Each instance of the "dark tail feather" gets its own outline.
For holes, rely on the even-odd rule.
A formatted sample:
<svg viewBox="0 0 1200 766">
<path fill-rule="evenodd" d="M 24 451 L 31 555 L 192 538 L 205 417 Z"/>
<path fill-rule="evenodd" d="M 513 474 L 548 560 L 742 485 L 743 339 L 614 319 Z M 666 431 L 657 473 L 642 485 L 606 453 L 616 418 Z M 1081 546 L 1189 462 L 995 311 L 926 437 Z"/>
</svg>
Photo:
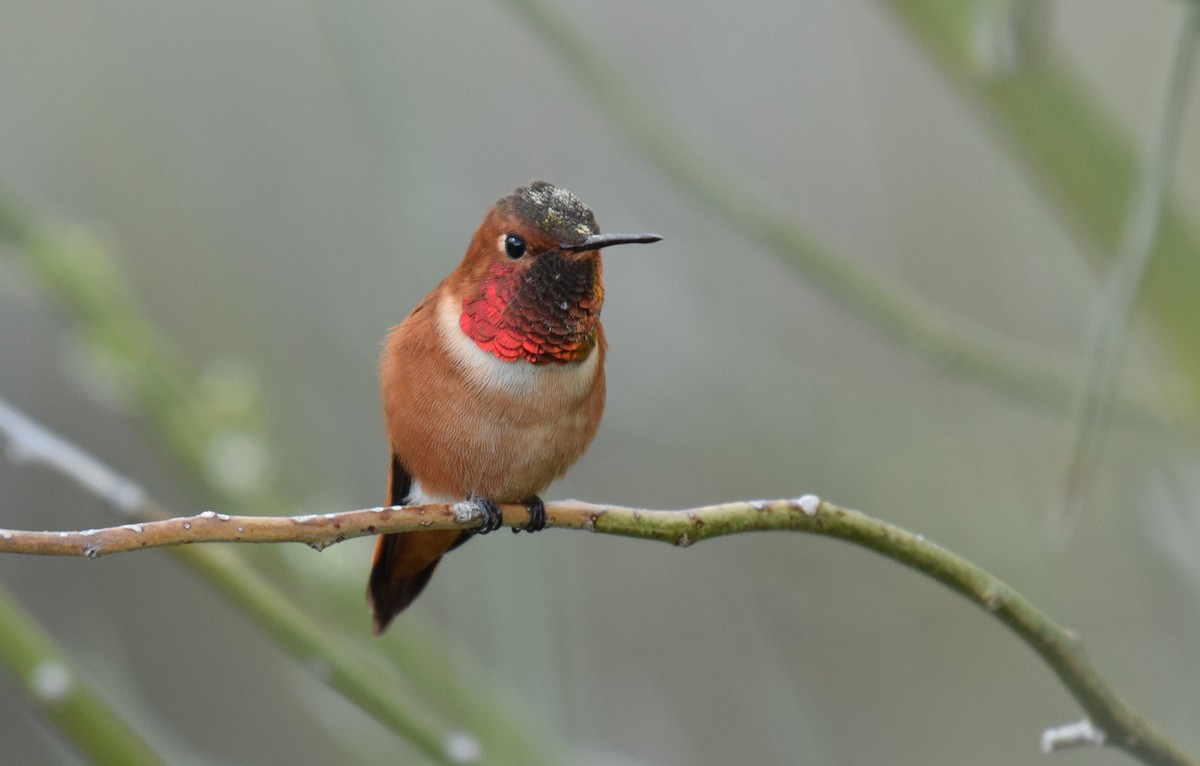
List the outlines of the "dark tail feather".
<svg viewBox="0 0 1200 766">
<path fill-rule="evenodd" d="M 410 605 L 422 591 L 434 572 L 440 558 L 413 573 L 406 573 L 404 550 L 413 533 L 399 533 L 380 536 L 377 543 L 374 560 L 368 583 L 368 599 L 371 605 L 374 635 L 379 635 L 383 633 L 393 618 Z"/>
<path fill-rule="evenodd" d="M 374 634 L 381 634 L 394 617 L 410 605 L 427 584 L 443 554 L 449 549 L 460 543 L 464 534 L 457 530 L 383 534 L 378 539 L 366 594 L 372 610 Z M 388 505 L 399 505 L 406 502 L 411 488 L 411 478 L 393 453 L 391 463 L 388 498 Z"/>
</svg>

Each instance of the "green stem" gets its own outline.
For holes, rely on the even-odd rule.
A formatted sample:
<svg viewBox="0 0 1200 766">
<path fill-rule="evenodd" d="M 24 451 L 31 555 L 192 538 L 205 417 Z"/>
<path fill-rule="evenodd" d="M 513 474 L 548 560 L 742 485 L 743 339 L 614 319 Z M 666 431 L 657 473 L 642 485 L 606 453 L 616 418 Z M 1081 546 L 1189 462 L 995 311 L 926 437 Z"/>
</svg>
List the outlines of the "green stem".
<svg viewBox="0 0 1200 766">
<path fill-rule="evenodd" d="M 949 371 L 982 383 L 1017 399 L 1054 412 L 1067 413 L 1074 399 L 1074 386 L 1066 372 L 1025 350 L 967 327 L 962 318 L 946 316 L 863 271 L 795 226 L 791 216 L 774 208 L 738 179 L 724 172 L 707 154 L 694 147 L 655 103 L 646 97 L 602 52 L 591 36 L 578 29 L 560 6 L 548 0 L 507 0 L 509 6 L 557 57 L 596 106 L 644 159 L 680 190 L 706 207 L 713 215 L 797 269 L 812 284 L 862 317 L 877 331 L 901 343 Z M 1142 423 L 1156 421 L 1151 406 L 1123 401 L 1119 413 Z"/>
<path fill-rule="evenodd" d="M 714 537 L 750 531 L 786 529 L 829 536 L 863 546 L 937 580 L 982 607 L 1017 635 L 1041 657 L 1085 710 L 1092 723 L 1106 733 L 1106 744 L 1120 748 L 1147 764 L 1158 766 L 1196 766 L 1200 764 L 1124 701 L 1088 660 L 1077 636 L 1054 622 L 1049 616 L 1007 584 L 967 560 L 919 536 L 888 523 L 829 503 L 819 503 L 811 497 L 797 501 L 734 503 L 689 511 L 653 512 L 625 508 L 597 507 L 588 519 L 595 531 L 686 545 Z"/>
<path fill-rule="evenodd" d="M 1069 523 L 1075 518 L 1091 479 L 1107 418 L 1109 405 L 1124 355 L 1134 307 L 1149 266 L 1163 213 L 1164 199 L 1171 183 L 1180 133 L 1193 80 L 1200 25 L 1200 2 L 1187 2 L 1174 54 L 1156 143 L 1148 154 L 1149 159 L 1143 167 L 1124 237 L 1117 255 L 1103 318 L 1093 345 L 1078 407 L 1077 428 L 1067 474 L 1067 519 Z"/>
<path fill-rule="evenodd" d="M 937 580 L 985 609 L 1035 651 L 1078 701 L 1092 724 L 1104 733 L 1104 741 L 1153 766 L 1200 766 L 1197 762 L 1123 700 L 1089 661 L 1078 638 L 1003 581 L 965 559 L 913 533 L 865 514 L 807 496 L 790 500 L 736 502 L 678 511 L 658 511 L 566 501 L 546 504 L 548 525 L 664 542 L 683 547 L 708 539 L 753 531 L 791 531 L 828 536 L 865 547 Z M 296 629 L 305 620 L 237 559 L 211 546 L 181 545 L 172 549 L 235 598 L 289 649 L 310 664 L 325 662 L 319 628 Z M 322 517 L 342 539 L 384 532 L 469 528 L 480 524 L 481 513 L 463 513 L 457 506 L 433 505 L 400 509 L 351 511 Z M 366 689 L 359 688 L 359 667 L 353 674 L 343 674 L 344 664 L 329 667 L 329 682 L 370 712 L 397 693 L 390 683 L 380 681 Z M 245 539 L 285 541 L 280 535 L 260 536 L 254 525 L 276 528 L 281 520 L 301 534 L 310 516 L 279 520 L 244 516 L 234 522 L 245 527 Z M 432 728 L 417 711 L 391 724 L 422 739 L 427 752 L 442 740 L 426 736 Z M 520 505 L 503 505 L 505 525 L 519 527 L 529 522 L 528 510 Z M 206 542 L 204 525 L 195 524 L 193 542 Z M 176 519 L 169 524 L 180 527 L 186 519 Z M 22 540 L 21 533 L 12 532 L 13 540 Z M 345 675 L 354 683 L 342 682 Z"/>
<path fill-rule="evenodd" d="M 14 601 L 4 589 L 0 587 L 0 659 L 12 669 L 31 703 L 44 712 L 91 762 L 116 766 L 135 766 L 165 763 L 92 687 L 54 644 L 53 640 L 39 628 L 33 618 Z"/>
<path fill-rule="evenodd" d="M 902 529 L 809 496 L 793 500 L 741 502 L 681 511 L 650 511 L 569 501 L 547 504 L 547 525 L 665 541 L 682 547 L 704 539 L 750 531 L 788 530 L 828 535 L 867 547 L 932 577 L 987 608 L 1042 656 L 1112 743 L 1151 764 L 1187 765 L 1190 758 L 1125 703 L 1090 665 L 1076 639 L 1009 586 L 964 559 Z M 446 740 L 419 707 L 371 673 L 371 668 L 347 651 L 328 652 L 333 641 L 228 551 L 207 546 L 176 545 L 172 550 L 215 584 L 308 666 L 322 667 L 329 683 L 437 759 Z M 287 542 L 286 529 L 311 544 L 312 516 L 286 518 L 202 516 L 167 520 L 132 530 L 123 527 L 77 534 L 0 531 L 12 552 L 36 553 L 43 539 L 89 537 L 91 544 L 76 542 L 76 555 L 97 555 L 110 535 L 145 537 L 148 545 L 166 544 L 150 528 L 183 530 L 189 537 L 171 537 L 176 543 L 227 540 L 231 524 L 239 540 Z M 113 494 L 100 496 L 116 505 L 129 494 L 121 477 L 97 481 L 95 475 L 112 471 L 10 407 L 0 410 L 0 433 L 14 458 L 46 465 L 97 493 L 106 486 Z M 319 517 L 320 538 L 333 542 L 376 533 L 475 527 L 480 523 L 483 511 L 454 504 L 351 511 Z M 506 505 L 504 523 L 516 527 L 530 523 L 528 508 Z M 140 512 L 157 517 L 163 514 L 147 501 Z"/>
<path fill-rule="evenodd" d="M 1090 247 L 1083 248 L 1086 255 L 1107 258 L 1116 252 L 1138 176 L 1139 162 L 1125 130 L 1060 58 L 1022 39 L 1018 42 L 1015 59 L 1002 66 L 978 53 L 981 25 L 994 23 L 995 0 L 979 0 L 950 3 L 939 0 L 881 0 L 967 98 L 981 109 L 989 124 L 1069 225 Z M 1160 204 L 1161 214 L 1141 292 L 1144 307 L 1171 361 L 1177 365 L 1188 399 L 1184 410 L 1194 433 L 1200 408 L 1200 353 L 1194 339 L 1200 336 L 1200 249 L 1183 216 L 1167 195 Z M 1012 6 L 1017 11 L 1028 10 L 1030 4 Z"/>
<path fill-rule="evenodd" d="M 292 602 L 288 597 L 228 549 L 212 547 L 178 546 L 170 551 L 206 580 L 255 622 L 283 648 L 358 707 L 410 743 L 435 763 L 456 764 L 446 749 L 451 733 L 445 725 L 435 720 L 405 687 L 402 679 L 380 672 L 379 668 L 344 646 Z"/>
</svg>

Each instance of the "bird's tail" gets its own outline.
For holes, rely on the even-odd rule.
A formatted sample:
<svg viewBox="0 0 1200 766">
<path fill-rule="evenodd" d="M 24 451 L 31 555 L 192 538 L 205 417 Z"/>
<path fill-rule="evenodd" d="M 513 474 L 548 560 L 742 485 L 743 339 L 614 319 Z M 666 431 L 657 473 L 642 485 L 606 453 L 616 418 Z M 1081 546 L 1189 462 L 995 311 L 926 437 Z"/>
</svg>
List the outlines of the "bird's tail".
<svg viewBox="0 0 1200 766">
<path fill-rule="evenodd" d="M 378 635 L 383 632 L 394 617 L 410 605 L 425 587 L 445 552 L 460 543 L 466 534 L 459 530 L 438 530 L 434 531 L 384 534 L 378 538 L 368 583 L 367 596 L 372 612 L 374 633 Z M 394 454 L 391 463 L 388 497 L 388 505 L 399 505 L 407 502 L 411 487 L 411 478 Z"/>
</svg>

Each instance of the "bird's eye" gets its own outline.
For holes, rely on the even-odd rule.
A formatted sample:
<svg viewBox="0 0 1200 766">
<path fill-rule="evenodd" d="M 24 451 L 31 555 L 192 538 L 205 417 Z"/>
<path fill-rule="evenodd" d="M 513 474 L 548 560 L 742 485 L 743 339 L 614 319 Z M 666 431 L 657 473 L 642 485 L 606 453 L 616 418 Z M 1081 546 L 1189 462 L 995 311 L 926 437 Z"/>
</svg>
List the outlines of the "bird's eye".
<svg viewBox="0 0 1200 766">
<path fill-rule="evenodd" d="M 504 237 L 504 246 L 506 255 L 511 259 L 519 259 L 526 253 L 526 243 L 524 239 L 517 234 L 509 233 Z"/>
</svg>

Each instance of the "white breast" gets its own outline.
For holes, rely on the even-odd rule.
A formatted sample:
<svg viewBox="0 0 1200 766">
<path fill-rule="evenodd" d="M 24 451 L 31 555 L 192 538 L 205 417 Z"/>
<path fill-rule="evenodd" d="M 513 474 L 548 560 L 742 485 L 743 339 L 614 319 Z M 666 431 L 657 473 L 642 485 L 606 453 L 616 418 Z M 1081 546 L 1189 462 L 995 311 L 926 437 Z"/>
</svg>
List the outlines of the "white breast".
<svg viewBox="0 0 1200 766">
<path fill-rule="evenodd" d="M 431 494 L 424 491 L 418 480 L 414 479 L 411 482 L 407 503 L 411 505 L 420 505 L 442 503 L 454 504 L 466 498 L 445 495 Z"/>
</svg>

